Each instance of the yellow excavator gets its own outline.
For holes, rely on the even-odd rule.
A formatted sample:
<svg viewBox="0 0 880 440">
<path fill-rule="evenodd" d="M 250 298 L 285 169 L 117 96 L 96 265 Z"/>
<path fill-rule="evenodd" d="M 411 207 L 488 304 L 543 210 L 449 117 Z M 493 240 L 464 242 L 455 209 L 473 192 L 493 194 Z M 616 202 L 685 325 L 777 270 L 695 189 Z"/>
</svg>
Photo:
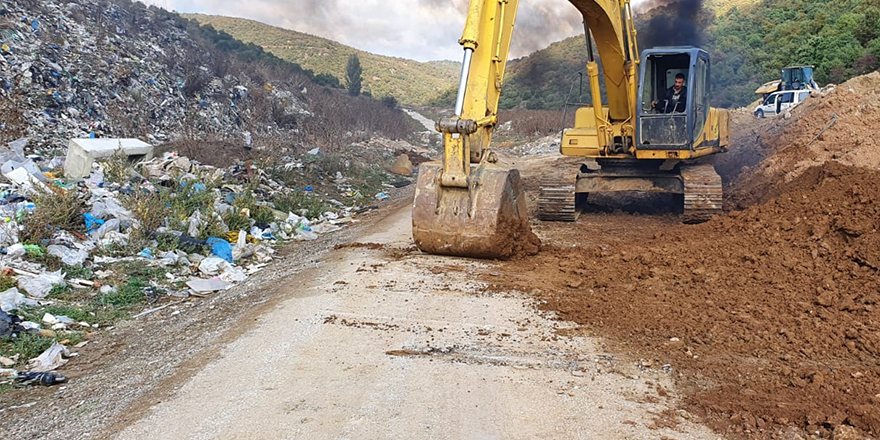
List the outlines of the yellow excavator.
<svg viewBox="0 0 880 440">
<path fill-rule="evenodd" d="M 708 220 L 722 209 L 722 188 L 720 175 L 703 158 L 729 149 L 729 117 L 726 111 L 709 107 L 710 61 L 708 53 L 695 47 L 660 47 L 639 53 L 630 0 L 568 0 L 583 15 L 587 45 L 587 69 L 593 105 L 577 109 L 574 127 L 564 131 L 560 147 L 562 155 L 583 157 L 585 163 L 577 170 L 560 170 L 558 175 L 542 179 L 537 214 L 543 221 L 576 221 L 579 205 L 590 193 L 637 192 L 683 194 L 683 220 L 691 224 Z M 534 238 L 528 223 L 527 209 L 518 171 L 501 168 L 489 148 L 497 113 L 519 0 L 471 0 L 461 43 L 465 51 L 454 117 L 439 120 L 435 127 L 443 136 L 443 161 L 421 164 L 413 206 L 413 237 L 418 247 L 426 253 L 481 258 L 508 258 Z M 593 49 L 594 43 L 603 67 L 605 94 L 604 104 L 599 80 L 600 70 Z"/>
</svg>

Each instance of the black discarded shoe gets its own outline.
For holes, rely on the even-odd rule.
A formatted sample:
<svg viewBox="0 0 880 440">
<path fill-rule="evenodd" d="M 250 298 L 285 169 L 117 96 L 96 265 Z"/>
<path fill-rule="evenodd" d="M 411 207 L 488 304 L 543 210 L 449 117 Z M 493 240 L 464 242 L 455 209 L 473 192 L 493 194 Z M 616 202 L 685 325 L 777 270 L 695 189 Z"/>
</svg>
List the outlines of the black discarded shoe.
<svg viewBox="0 0 880 440">
<path fill-rule="evenodd" d="M 51 372 L 21 372 L 16 379 L 16 386 L 23 387 L 34 385 L 52 386 L 56 384 L 63 383 L 67 381 L 66 377 L 59 373 Z"/>
</svg>

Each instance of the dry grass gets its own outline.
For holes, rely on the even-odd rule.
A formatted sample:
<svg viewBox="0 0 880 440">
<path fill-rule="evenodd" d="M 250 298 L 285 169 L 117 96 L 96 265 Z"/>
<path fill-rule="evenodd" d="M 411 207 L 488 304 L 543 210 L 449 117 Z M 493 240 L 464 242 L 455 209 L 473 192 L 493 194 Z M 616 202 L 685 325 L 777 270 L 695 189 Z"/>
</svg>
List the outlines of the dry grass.
<svg viewBox="0 0 880 440">
<path fill-rule="evenodd" d="M 81 194 L 75 191 L 51 190 L 38 190 L 36 194 L 32 199 L 37 208 L 27 216 L 24 222 L 25 227 L 21 237 L 23 242 L 28 243 L 39 244 L 42 240 L 51 238 L 56 230 L 83 231 L 84 227 L 83 212 L 85 212 L 85 199 Z"/>
</svg>

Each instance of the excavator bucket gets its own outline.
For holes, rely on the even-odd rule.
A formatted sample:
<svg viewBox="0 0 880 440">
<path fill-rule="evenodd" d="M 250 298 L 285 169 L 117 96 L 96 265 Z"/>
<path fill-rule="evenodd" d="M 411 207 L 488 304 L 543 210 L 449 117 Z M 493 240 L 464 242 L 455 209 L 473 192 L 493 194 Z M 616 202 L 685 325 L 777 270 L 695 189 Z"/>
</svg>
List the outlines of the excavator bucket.
<svg viewBox="0 0 880 440">
<path fill-rule="evenodd" d="M 506 170 L 491 164 L 484 164 L 474 168 L 469 178 L 471 188 L 445 187 L 440 185 L 442 164 L 435 162 L 421 164 L 413 208 L 413 237 L 417 246 L 425 253 L 491 259 L 506 259 L 518 254 L 535 254 L 540 243 L 529 227 L 525 198 L 518 170 Z"/>
</svg>

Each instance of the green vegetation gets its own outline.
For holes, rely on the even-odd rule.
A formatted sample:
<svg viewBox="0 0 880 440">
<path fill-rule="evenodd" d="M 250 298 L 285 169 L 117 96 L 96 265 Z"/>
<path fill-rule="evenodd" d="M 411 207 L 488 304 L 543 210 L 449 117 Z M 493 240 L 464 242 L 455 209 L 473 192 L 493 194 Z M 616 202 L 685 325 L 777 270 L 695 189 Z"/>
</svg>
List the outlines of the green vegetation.
<svg viewBox="0 0 880 440">
<path fill-rule="evenodd" d="M 245 19 L 197 14 L 183 15 L 244 42 L 245 47 L 263 48 L 267 52 L 315 73 L 315 82 L 330 87 L 339 87 L 339 79 L 344 77 L 348 60 L 351 55 L 357 55 L 363 67 L 364 93 L 378 99 L 388 96 L 393 96 L 406 105 L 424 105 L 457 83 L 460 63 L 449 61 L 419 62 L 405 59 L 377 55 L 355 49 L 327 39 L 276 27 Z"/>
<path fill-rule="evenodd" d="M 580 81 L 579 72 L 584 72 L 587 61 L 584 36 L 567 39 L 553 44 L 522 59 L 512 61 L 508 67 L 506 84 L 500 100 L 500 107 L 505 110 L 520 106 L 530 110 L 539 109 L 562 109 L 568 97 L 569 102 L 589 102 L 588 83 L 584 77 L 583 94 L 577 97 Z M 454 91 L 448 95 L 454 102 L 455 96 Z M 573 93 L 569 96 L 573 86 Z"/>
<path fill-rule="evenodd" d="M 102 306 L 113 306 L 119 308 L 127 308 L 144 302 L 146 298 L 142 290 L 150 285 L 146 278 L 138 277 L 131 277 L 124 285 L 114 292 L 109 292 L 101 295 L 99 301 Z"/>
<path fill-rule="evenodd" d="M 363 71 L 357 54 L 352 54 L 347 63 L 345 76 L 347 89 L 350 96 L 358 96 L 361 94 L 363 77 L 362 76 Z"/>
<path fill-rule="evenodd" d="M 4 355 L 13 356 L 18 353 L 20 357 L 17 364 L 24 365 L 29 360 L 38 356 L 52 345 L 52 339 L 38 336 L 40 335 L 26 334 L 19 335 L 19 338 L 1 340 L 0 345 L 0 352 Z"/>
<path fill-rule="evenodd" d="M 763 0 L 749 4 L 739 4 L 718 15 L 710 29 L 707 47 L 713 57 L 713 97 L 717 106 L 741 106 L 755 99 L 754 91 L 760 84 L 780 77 L 780 71 L 785 65 L 816 65 L 815 78 L 820 84 L 839 83 L 857 75 L 865 74 L 880 67 L 880 0 Z"/>
<path fill-rule="evenodd" d="M 318 197 L 303 191 L 289 191 L 283 194 L 278 195 L 272 200 L 277 209 L 283 212 L 294 213 L 312 219 L 320 217 L 325 212 L 329 211 L 329 206 L 322 200 Z"/>
</svg>

